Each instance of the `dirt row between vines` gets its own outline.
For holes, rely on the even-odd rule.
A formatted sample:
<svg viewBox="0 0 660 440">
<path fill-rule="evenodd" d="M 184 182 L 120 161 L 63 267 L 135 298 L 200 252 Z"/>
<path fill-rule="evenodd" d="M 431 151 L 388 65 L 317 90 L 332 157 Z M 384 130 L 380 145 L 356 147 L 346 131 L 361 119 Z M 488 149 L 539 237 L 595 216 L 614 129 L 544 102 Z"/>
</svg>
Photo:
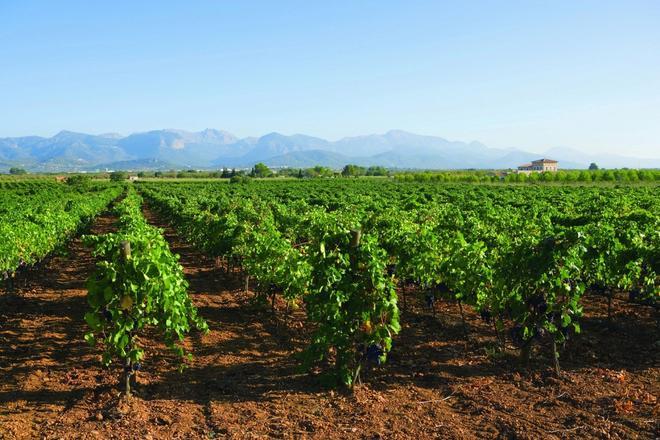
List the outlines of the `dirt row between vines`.
<svg viewBox="0 0 660 440">
<path fill-rule="evenodd" d="M 152 213 L 146 210 L 147 219 L 163 228 L 172 250 L 180 255 L 193 300 L 210 327 L 208 335 L 193 334 L 185 341 L 195 358 L 181 374 L 175 358 L 148 333 L 142 340 L 147 352 L 138 380 L 137 396 L 127 402 L 118 395 L 121 367 L 102 368 L 99 348 L 88 347 L 82 338 L 86 329 L 83 317 L 86 308 L 84 282 L 95 267 L 90 252 L 74 239 L 66 255 L 54 257 L 46 267 L 31 274 L 16 296 L 0 298 L 0 438 L 414 438 L 654 438 L 658 432 L 658 328 L 650 309 L 615 300 L 614 331 L 605 325 L 606 304 L 598 298 L 589 301 L 583 322 L 584 334 L 571 341 L 562 355 L 563 379 L 555 379 L 548 368 L 547 347 L 542 347 L 529 371 L 520 367 L 513 353 L 497 354 L 493 349 L 496 333 L 469 310 L 470 340 L 465 341 L 456 304 L 440 303 L 435 317 L 410 291 L 401 317 L 403 326 L 387 365 L 367 373 L 353 395 L 322 388 L 317 376 L 299 372 L 296 356 L 304 347 L 308 336 L 301 311 L 286 319 L 283 306 L 274 315 L 269 308 L 253 304 L 253 293 L 245 293 L 240 273 L 228 274 L 184 242 Z M 91 233 L 111 231 L 113 219 L 104 215 L 95 222 Z"/>
</svg>

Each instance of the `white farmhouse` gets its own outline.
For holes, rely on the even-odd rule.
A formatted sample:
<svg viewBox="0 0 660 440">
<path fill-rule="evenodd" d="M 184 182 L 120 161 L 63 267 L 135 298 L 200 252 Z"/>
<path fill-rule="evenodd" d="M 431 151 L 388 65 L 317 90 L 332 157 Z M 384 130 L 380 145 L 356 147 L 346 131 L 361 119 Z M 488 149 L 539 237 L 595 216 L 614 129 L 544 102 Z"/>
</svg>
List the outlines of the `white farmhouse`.
<svg viewBox="0 0 660 440">
<path fill-rule="evenodd" d="M 556 172 L 558 169 L 558 162 L 554 160 L 550 159 L 543 158 L 543 159 L 536 160 L 529 163 L 518 166 L 518 172 L 526 173 L 539 172 Z"/>
</svg>

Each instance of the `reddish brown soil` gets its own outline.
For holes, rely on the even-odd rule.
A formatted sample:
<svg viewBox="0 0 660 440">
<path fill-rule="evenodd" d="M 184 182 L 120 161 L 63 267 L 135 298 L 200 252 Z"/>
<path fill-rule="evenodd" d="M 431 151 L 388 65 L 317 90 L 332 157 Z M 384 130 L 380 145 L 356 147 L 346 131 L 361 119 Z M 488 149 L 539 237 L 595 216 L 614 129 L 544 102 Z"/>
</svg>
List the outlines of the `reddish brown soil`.
<svg viewBox="0 0 660 440">
<path fill-rule="evenodd" d="M 407 310 L 402 312 L 403 327 L 387 365 L 368 373 L 352 395 L 322 388 L 317 377 L 299 373 L 294 355 L 304 347 L 305 335 L 300 312 L 285 323 L 282 307 L 275 317 L 267 307 L 255 307 L 237 275 L 229 275 L 183 243 L 168 229 L 167 235 L 173 250 L 181 255 L 193 299 L 212 330 L 207 335 L 192 335 L 186 342 L 196 357 L 182 374 L 177 371 L 174 356 L 147 335 L 142 341 L 147 351 L 136 396 L 127 401 L 118 395 L 120 367 L 101 368 L 99 349 L 88 347 L 84 341 L 85 281 L 95 265 L 89 251 L 74 240 L 67 255 L 53 258 L 47 267 L 28 276 L 28 284 L 14 296 L 0 296 L 0 438 L 450 438 L 654 438 L 658 433 L 659 404 L 658 327 L 651 309 L 616 299 L 612 330 L 605 324 L 606 302 L 598 297 L 589 300 L 581 336 L 575 337 L 562 354 L 563 379 L 555 379 L 548 368 L 547 348 L 542 346 L 529 370 L 521 369 L 513 352 L 495 353 L 495 332 L 470 311 L 467 316 L 472 336 L 465 343 L 456 304 L 441 303 L 435 318 L 411 292 L 407 297 Z M 102 217 L 94 224 L 93 234 L 110 230 L 112 218 Z"/>
</svg>

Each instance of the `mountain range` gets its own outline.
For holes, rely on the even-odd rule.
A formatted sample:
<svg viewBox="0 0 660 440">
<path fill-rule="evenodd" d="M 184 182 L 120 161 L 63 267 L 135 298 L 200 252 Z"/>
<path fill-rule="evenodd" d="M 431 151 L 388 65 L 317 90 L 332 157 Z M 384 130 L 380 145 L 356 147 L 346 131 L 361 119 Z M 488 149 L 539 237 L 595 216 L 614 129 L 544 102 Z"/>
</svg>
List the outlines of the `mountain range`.
<svg viewBox="0 0 660 440">
<path fill-rule="evenodd" d="M 541 152 L 529 152 L 513 148 L 505 149 L 490 148 L 479 142 L 450 141 L 439 137 L 419 135 L 399 130 L 392 130 L 383 134 L 349 137 L 334 141 L 298 134 L 288 136 L 276 132 L 259 137 L 239 138 L 226 131 L 208 129 L 198 132 L 167 129 L 132 134 L 125 136 L 113 133 L 97 135 L 63 131 L 50 138 L 35 136 L 0 138 L 0 171 L 5 171 L 13 165 L 33 171 L 51 172 L 68 171 L 91 171 L 111 169 L 146 170 L 184 168 L 210 169 L 250 167 L 259 162 L 275 167 L 309 167 L 317 165 L 340 168 L 349 163 L 367 166 L 378 165 L 391 168 L 434 169 L 464 169 L 468 168 L 499 169 L 513 168 L 525 162 L 544 157 L 558 160 L 560 168 L 586 168 L 592 161 L 605 168 L 660 168 L 660 159 L 647 159 L 604 154 L 590 154 L 567 148 L 555 148 Z"/>
</svg>

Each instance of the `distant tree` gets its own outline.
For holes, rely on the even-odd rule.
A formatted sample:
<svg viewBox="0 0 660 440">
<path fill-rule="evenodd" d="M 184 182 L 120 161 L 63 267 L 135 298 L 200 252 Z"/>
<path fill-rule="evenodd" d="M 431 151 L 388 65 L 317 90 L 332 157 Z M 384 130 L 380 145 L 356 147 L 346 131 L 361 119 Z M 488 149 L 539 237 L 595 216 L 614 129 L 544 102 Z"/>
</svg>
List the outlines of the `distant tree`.
<svg viewBox="0 0 660 440">
<path fill-rule="evenodd" d="M 615 170 L 614 173 L 614 179 L 617 181 L 625 182 L 629 182 L 630 181 L 628 171 L 628 170 L 623 169 L 625 170 Z"/>
<path fill-rule="evenodd" d="M 158 178 L 163 176 L 163 172 L 161 171 L 157 171 L 153 174 L 155 175 L 153 176 Z"/>
<path fill-rule="evenodd" d="M 601 177 L 601 180 L 606 181 L 614 181 L 615 179 L 615 175 L 612 171 L 608 170 L 604 172 Z"/>
<path fill-rule="evenodd" d="M 334 175 L 334 171 L 332 169 L 318 165 L 312 168 L 308 168 L 303 171 L 305 177 L 330 177 Z"/>
<path fill-rule="evenodd" d="M 123 171 L 115 171 L 110 174 L 110 180 L 113 181 L 117 182 L 118 181 L 122 181 L 128 179 L 128 173 Z"/>
<path fill-rule="evenodd" d="M 363 167 L 357 166 L 359 165 L 347 164 L 343 169 L 341 173 L 343 177 L 354 177 L 361 176 L 366 174 L 366 169 Z"/>
<path fill-rule="evenodd" d="M 89 176 L 81 175 L 74 175 L 66 178 L 66 183 L 69 185 L 76 186 L 80 186 L 88 184 L 91 182 L 91 178 Z"/>
<path fill-rule="evenodd" d="M 277 171 L 277 176 L 286 177 L 296 177 L 298 173 L 298 169 L 294 168 L 290 168 L 286 167 L 288 168 L 282 168 Z"/>
<path fill-rule="evenodd" d="M 176 172 L 176 177 L 179 178 L 183 178 L 198 177 L 195 175 L 199 172 L 198 171 L 193 169 L 188 169 L 186 170 L 182 170 L 177 173 Z"/>
<path fill-rule="evenodd" d="M 259 178 L 270 177 L 274 174 L 273 173 L 268 166 L 267 166 L 263 163 L 260 162 L 255 165 L 251 171 L 250 176 Z"/>
<path fill-rule="evenodd" d="M 525 174 L 525 180 L 526 182 L 535 183 L 541 180 L 541 173 L 531 172 L 532 173 Z"/>
<path fill-rule="evenodd" d="M 233 184 L 245 184 L 250 182 L 251 178 L 243 175 L 238 174 L 233 176 L 230 179 L 230 183 Z"/>
<path fill-rule="evenodd" d="M 227 168 L 223 168 L 222 172 L 220 176 L 222 178 L 230 178 L 231 176 L 230 170 Z"/>
<path fill-rule="evenodd" d="M 370 166 L 366 171 L 366 175 L 369 176 L 387 176 L 389 175 L 389 171 L 384 167 L 380 166 Z"/>
<path fill-rule="evenodd" d="M 589 166 L 589 168 L 588 169 L 592 171 L 597 170 L 599 169 L 598 165 L 596 163 L 592 162 Z"/>
<path fill-rule="evenodd" d="M 146 177 L 146 173 L 143 171 L 141 171 L 137 173 L 137 177 L 142 178 Z"/>
<path fill-rule="evenodd" d="M 9 173 L 13 175 L 20 175 L 27 174 L 27 172 L 25 169 L 16 167 L 12 167 L 9 169 Z"/>
<path fill-rule="evenodd" d="M 550 172 L 542 172 L 538 174 L 540 182 L 546 182 L 550 180 L 551 179 Z"/>
</svg>

